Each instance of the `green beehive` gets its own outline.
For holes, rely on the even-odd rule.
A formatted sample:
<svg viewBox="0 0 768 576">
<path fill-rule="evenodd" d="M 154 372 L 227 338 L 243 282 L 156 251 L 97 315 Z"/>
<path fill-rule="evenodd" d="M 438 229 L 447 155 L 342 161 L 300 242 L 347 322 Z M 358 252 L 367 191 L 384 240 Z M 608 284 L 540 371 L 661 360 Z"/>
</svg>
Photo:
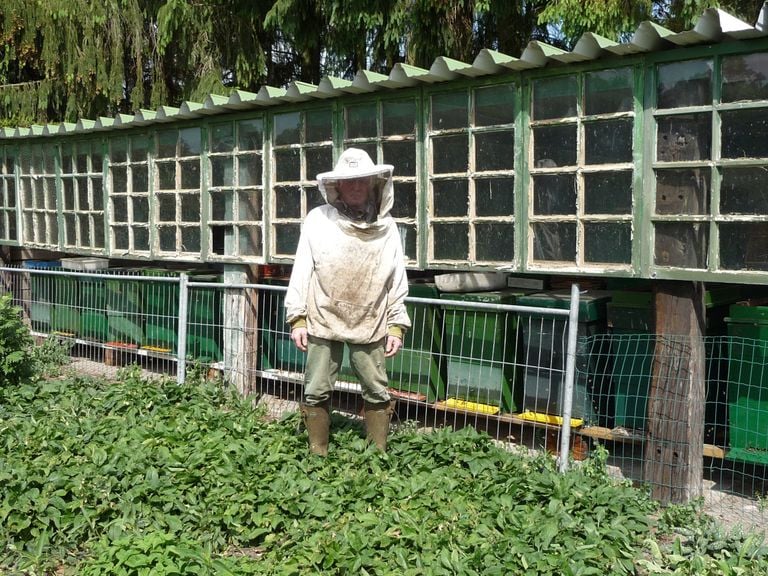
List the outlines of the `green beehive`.
<svg viewBox="0 0 768 576">
<path fill-rule="evenodd" d="M 515 313 L 489 310 L 480 311 L 451 306 L 449 300 L 504 305 L 514 305 L 524 293 L 510 290 L 468 293 L 442 293 L 445 330 L 442 343 L 442 349 L 447 359 L 446 397 L 497 407 L 506 412 L 516 412 L 522 408 L 522 390 L 518 368 L 518 356 L 517 317 Z"/>
<path fill-rule="evenodd" d="M 108 338 L 108 320 L 107 313 L 106 282 L 105 278 L 83 277 L 75 278 L 79 283 L 79 299 L 81 307 L 79 321 L 80 325 L 79 332 L 81 338 L 98 342 L 105 342 Z"/>
<path fill-rule="evenodd" d="M 106 280 L 108 331 L 108 342 L 113 345 L 120 346 L 137 347 L 145 341 L 142 301 L 143 297 L 143 281 L 126 279 L 125 275 L 141 275 L 141 270 L 122 269 L 120 274 L 115 274 Z"/>
<path fill-rule="evenodd" d="M 32 330 L 43 333 L 51 332 L 52 311 L 55 299 L 54 292 L 56 277 L 52 275 L 30 273 L 30 297 L 29 314 Z M 60 267 L 60 261 L 25 260 L 22 265 L 27 269 L 55 269 Z"/>
<path fill-rule="evenodd" d="M 280 370 L 292 372 L 304 372 L 306 355 L 295 346 L 290 338 L 290 327 L 287 323 L 284 302 L 285 292 L 276 290 L 262 290 L 259 294 L 259 304 L 258 315 L 261 328 L 260 332 L 261 342 L 261 370 Z M 278 286 L 286 286 L 289 281 L 279 278 L 266 278 L 261 283 Z"/>
<path fill-rule="evenodd" d="M 728 400 L 729 412 L 729 435 L 730 449 L 727 453 L 727 458 L 764 464 L 768 464 L 768 307 L 733 305 L 726 320 L 729 338 Z"/>
<path fill-rule="evenodd" d="M 51 312 L 51 330 L 55 334 L 74 337 L 80 334 L 80 310 L 79 279 L 74 276 L 52 276 L 54 284 L 53 292 L 54 300 Z"/>
<path fill-rule="evenodd" d="M 439 305 L 408 303 L 407 308 L 412 325 L 404 337 L 403 346 L 398 354 L 387 361 L 387 367 L 390 386 L 405 393 L 412 394 L 431 403 L 444 398 L 446 389 L 446 369 L 441 359 L 442 340 L 441 335 L 442 314 Z M 439 292 L 433 283 L 410 283 L 409 288 L 409 297 L 435 299 L 439 298 Z"/>
<path fill-rule="evenodd" d="M 187 307 L 187 356 L 206 362 L 219 361 L 223 358 L 222 345 L 222 332 L 223 302 L 220 289 L 196 287 L 190 287 Z M 143 289 L 142 302 L 145 316 L 143 348 L 160 352 L 176 353 L 178 341 L 178 320 L 179 286 L 177 282 L 146 282 Z M 190 274 L 190 282 L 220 282 L 222 276 L 203 271 L 175 271 L 160 269 L 145 269 L 143 275 L 159 277 L 175 276 L 183 272 Z"/>
<path fill-rule="evenodd" d="M 576 361 L 576 375 L 572 405 L 572 417 L 582 419 L 590 423 L 604 423 L 605 415 L 609 409 L 606 405 L 610 397 L 610 380 L 607 375 L 607 341 L 589 338 L 606 332 L 607 304 L 611 297 L 610 293 L 602 291 L 591 291 L 580 295 L 579 302 Z M 523 408 L 534 412 L 561 415 L 563 400 L 563 383 L 566 367 L 567 321 L 562 317 L 551 317 L 531 316 L 520 323 L 525 353 L 524 390 Z M 570 308 L 570 290 L 538 293 L 520 297 L 518 303 L 526 306 L 563 309 Z"/>
</svg>

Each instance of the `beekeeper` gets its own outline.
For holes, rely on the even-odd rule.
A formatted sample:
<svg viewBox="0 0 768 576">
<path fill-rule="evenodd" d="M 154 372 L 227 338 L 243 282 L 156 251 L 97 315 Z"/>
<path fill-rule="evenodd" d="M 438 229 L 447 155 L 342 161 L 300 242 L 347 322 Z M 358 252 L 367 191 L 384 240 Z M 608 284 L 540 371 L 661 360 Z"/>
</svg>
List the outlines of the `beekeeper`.
<svg viewBox="0 0 768 576">
<path fill-rule="evenodd" d="M 312 454 L 327 455 L 329 435 L 329 402 L 342 362 L 345 344 L 349 349 L 350 365 L 361 383 L 367 439 L 384 452 L 394 404 L 389 395 L 385 359 L 394 356 L 401 349 L 404 332 L 411 325 L 404 302 L 408 289 L 400 236 L 390 213 L 394 199 L 392 178 L 393 166 L 374 163 L 365 151 L 349 147 L 340 157 L 333 171 L 317 175 L 318 188 L 327 203 L 310 211 L 304 221 L 285 301 L 287 320 L 291 327 L 291 338 L 300 351 L 306 352 L 305 385 L 301 412 L 309 437 L 309 449 Z"/>
</svg>

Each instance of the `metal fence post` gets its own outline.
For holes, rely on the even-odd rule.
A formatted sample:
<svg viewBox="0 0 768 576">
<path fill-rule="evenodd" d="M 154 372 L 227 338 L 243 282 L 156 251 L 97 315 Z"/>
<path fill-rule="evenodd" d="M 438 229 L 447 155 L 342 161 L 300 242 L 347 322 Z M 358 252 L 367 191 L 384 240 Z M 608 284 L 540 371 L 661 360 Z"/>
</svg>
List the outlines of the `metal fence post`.
<svg viewBox="0 0 768 576">
<path fill-rule="evenodd" d="M 569 462 L 571 427 L 570 425 L 575 384 L 575 371 L 576 349 L 578 334 L 579 304 L 579 284 L 573 284 L 571 290 L 570 306 L 568 324 L 568 332 L 566 366 L 564 382 L 562 412 L 563 424 L 561 429 L 559 471 L 564 472 L 568 470 Z"/>
<path fill-rule="evenodd" d="M 187 273 L 181 273 L 179 276 L 179 283 L 178 328 L 177 351 L 177 384 L 184 384 L 185 381 L 186 363 L 187 328 L 188 290 L 188 285 L 189 277 Z"/>
</svg>

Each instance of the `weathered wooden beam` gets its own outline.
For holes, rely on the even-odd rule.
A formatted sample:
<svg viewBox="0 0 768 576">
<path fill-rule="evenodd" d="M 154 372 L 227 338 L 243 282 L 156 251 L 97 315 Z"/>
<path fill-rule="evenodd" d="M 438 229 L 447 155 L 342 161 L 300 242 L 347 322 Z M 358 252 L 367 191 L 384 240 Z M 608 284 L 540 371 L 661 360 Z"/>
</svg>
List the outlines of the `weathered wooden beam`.
<svg viewBox="0 0 768 576">
<path fill-rule="evenodd" d="M 657 336 L 648 406 L 648 419 L 644 469 L 644 479 L 652 488 L 653 498 L 665 503 L 685 503 L 702 495 L 705 388 L 705 362 L 703 334 L 705 325 L 704 286 L 702 282 L 684 282 L 662 281 L 655 285 L 655 320 Z"/>
</svg>

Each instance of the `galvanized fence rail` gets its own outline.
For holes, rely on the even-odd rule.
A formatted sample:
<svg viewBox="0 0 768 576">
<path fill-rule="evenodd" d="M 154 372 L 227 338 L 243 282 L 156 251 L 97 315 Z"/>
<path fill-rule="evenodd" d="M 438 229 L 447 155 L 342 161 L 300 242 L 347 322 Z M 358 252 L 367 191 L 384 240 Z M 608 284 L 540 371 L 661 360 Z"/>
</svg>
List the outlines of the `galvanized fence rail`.
<svg viewBox="0 0 768 576">
<path fill-rule="evenodd" d="M 518 303 L 501 291 L 478 296 L 438 293 L 433 286 L 414 284 L 406 301 L 413 326 L 406 334 L 402 351 L 387 363 L 392 395 L 398 398 L 398 426 L 472 426 L 486 431 L 509 449 L 554 454 L 562 470 L 600 445 L 608 450 L 611 473 L 653 490 L 678 490 L 683 469 L 673 458 L 660 462 L 655 453 L 685 454 L 685 435 L 674 432 L 681 422 L 660 422 L 673 433 L 664 438 L 654 436 L 658 420 L 685 408 L 686 397 L 665 397 L 663 410 L 650 405 L 654 361 L 665 366 L 667 380 L 684 382 L 686 359 L 693 348 L 688 340 L 641 333 L 597 333 L 579 315 L 580 293 L 575 285 L 554 308 Z M 304 355 L 292 344 L 283 306 L 286 280 L 268 277 L 259 284 L 223 282 L 220 274 L 128 269 L 89 272 L 3 267 L 0 276 L 4 289 L 12 293 L 38 339 L 56 338 L 71 345 L 75 369 L 106 375 L 125 365 L 137 364 L 149 374 L 171 374 L 182 384 L 190 370 L 200 370 L 209 377 L 221 378 L 244 394 L 253 394 L 273 418 L 296 408 L 302 393 Z M 701 491 L 708 510 L 728 521 L 735 514 L 743 525 L 765 529 L 768 523 L 765 506 L 768 490 L 768 350 L 764 341 L 723 336 L 705 338 L 706 369 L 703 460 L 700 471 Z M 332 407 L 356 419 L 362 406 L 356 374 L 345 356 Z"/>
</svg>

